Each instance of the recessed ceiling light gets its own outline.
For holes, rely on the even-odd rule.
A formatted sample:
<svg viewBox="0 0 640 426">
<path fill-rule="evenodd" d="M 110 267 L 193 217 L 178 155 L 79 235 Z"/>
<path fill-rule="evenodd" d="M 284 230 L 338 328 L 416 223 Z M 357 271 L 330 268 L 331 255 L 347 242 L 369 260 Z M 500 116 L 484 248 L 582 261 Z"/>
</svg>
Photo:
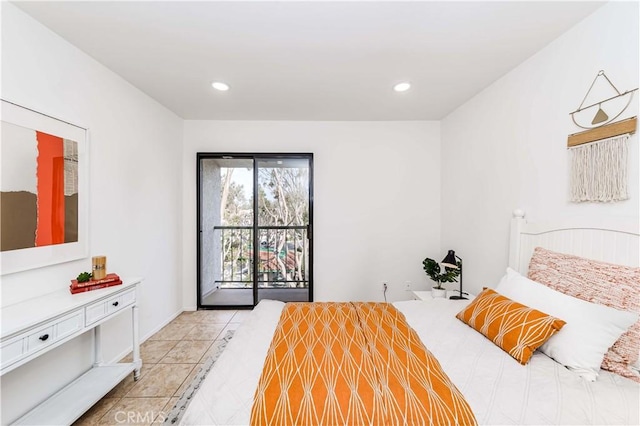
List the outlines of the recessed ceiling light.
<svg viewBox="0 0 640 426">
<path fill-rule="evenodd" d="M 230 87 L 226 84 L 222 82 L 214 82 L 211 84 L 214 89 L 221 91 L 228 91 Z"/>
<path fill-rule="evenodd" d="M 402 92 L 406 91 L 410 89 L 411 85 L 409 82 L 403 82 L 396 84 L 393 88 L 394 91 L 398 92 Z"/>
</svg>

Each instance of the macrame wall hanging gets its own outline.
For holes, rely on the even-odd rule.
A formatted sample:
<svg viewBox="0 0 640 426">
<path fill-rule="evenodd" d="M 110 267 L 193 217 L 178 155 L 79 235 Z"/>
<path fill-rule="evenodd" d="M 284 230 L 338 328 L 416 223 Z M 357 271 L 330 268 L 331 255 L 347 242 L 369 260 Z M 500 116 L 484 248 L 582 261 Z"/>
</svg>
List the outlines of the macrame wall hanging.
<svg viewBox="0 0 640 426">
<path fill-rule="evenodd" d="M 629 198 L 627 189 L 628 145 L 629 136 L 637 130 L 637 116 L 615 122 L 628 108 L 635 92 L 638 88 L 621 93 L 601 69 L 598 73 L 577 110 L 570 113 L 572 120 L 577 126 L 588 130 L 569 135 L 567 145 L 571 155 L 570 190 L 570 198 L 572 202 L 608 202 L 625 200 Z M 609 96 L 605 95 L 597 101 L 585 106 L 584 105 L 599 79 L 613 95 Z"/>
</svg>

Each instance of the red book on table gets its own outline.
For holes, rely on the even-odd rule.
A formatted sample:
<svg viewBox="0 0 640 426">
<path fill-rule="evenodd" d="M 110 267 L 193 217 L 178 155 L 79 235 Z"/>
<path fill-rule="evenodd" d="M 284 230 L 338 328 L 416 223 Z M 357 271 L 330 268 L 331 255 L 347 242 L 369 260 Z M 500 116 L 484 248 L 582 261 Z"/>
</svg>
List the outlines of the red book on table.
<svg viewBox="0 0 640 426">
<path fill-rule="evenodd" d="M 116 281 L 83 287 L 75 288 L 71 284 L 70 288 L 71 294 L 73 294 L 85 292 L 100 289 L 123 284 L 122 283 L 121 279 Z"/>
<path fill-rule="evenodd" d="M 84 282 L 79 283 L 76 279 L 71 280 L 71 288 L 81 288 L 99 285 L 103 284 L 112 283 L 118 281 L 120 281 L 120 277 L 114 273 L 109 273 L 104 278 L 97 280 L 91 280 Z"/>
</svg>

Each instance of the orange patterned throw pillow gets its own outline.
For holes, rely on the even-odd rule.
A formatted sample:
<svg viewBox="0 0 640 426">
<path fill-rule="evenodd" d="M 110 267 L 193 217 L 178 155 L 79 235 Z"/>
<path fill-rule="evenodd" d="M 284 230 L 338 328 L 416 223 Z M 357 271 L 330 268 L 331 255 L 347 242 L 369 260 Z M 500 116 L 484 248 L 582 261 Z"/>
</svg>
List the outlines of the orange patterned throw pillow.
<svg viewBox="0 0 640 426">
<path fill-rule="evenodd" d="M 543 344 L 555 333 L 565 325 L 565 321 L 556 318 L 506 298 L 495 291 L 487 288 L 482 291 L 465 309 L 458 313 L 456 317 L 485 336 L 523 365 L 527 363 L 537 348 Z"/>
</svg>

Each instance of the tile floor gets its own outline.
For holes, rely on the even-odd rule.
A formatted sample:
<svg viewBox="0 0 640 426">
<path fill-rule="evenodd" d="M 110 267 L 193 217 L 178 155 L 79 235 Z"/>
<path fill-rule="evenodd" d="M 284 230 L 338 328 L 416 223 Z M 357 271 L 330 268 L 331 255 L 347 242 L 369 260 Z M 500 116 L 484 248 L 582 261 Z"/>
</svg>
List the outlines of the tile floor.
<svg viewBox="0 0 640 426">
<path fill-rule="evenodd" d="M 141 356 L 143 363 L 140 379 L 135 383 L 131 374 L 79 419 L 73 425 L 145 425 L 162 423 L 175 404 L 177 400 L 210 355 L 210 348 L 215 340 L 224 337 L 227 331 L 236 329 L 251 311 L 245 310 L 209 310 L 205 311 L 184 312 L 141 345 Z M 131 362 L 131 353 L 122 360 Z"/>
</svg>

